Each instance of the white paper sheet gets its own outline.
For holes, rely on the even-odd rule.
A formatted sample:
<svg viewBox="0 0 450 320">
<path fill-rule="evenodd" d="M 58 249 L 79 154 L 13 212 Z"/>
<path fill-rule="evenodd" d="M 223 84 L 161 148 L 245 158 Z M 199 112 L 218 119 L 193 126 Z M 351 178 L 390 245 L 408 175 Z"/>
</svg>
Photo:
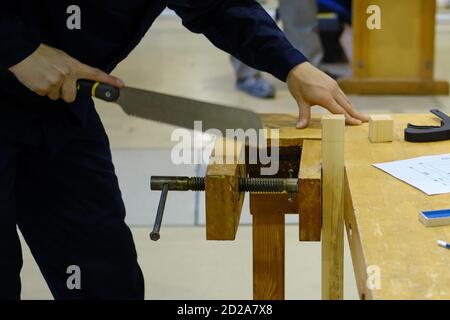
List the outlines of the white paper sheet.
<svg viewBox="0 0 450 320">
<path fill-rule="evenodd" d="M 378 164 L 374 164 L 374 166 L 407 183 L 429 195 L 435 195 L 439 194 L 450 193 L 450 154 L 445 154 L 441 155 L 420 157 L 411 159 L 384 163 Z"/>
</svg>

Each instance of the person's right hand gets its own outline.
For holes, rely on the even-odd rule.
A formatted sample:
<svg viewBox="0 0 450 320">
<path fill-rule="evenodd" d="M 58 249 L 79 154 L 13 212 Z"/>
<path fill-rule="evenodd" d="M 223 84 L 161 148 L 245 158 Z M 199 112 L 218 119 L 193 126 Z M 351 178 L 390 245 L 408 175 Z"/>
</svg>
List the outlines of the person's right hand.
<svg viewBox="0 0 450 320">
<path fill-rule="evenodd" d="M 311 120 L 311 107 L 315 105 L 320 105 L 334 114 L 343 114 L 346 119 L 346 123 L 350 125 L 358 125 L 369 120 L 367 116 L 357 111 L 349 99 L 340 88 L 337 82 L 323 72 L 313 66 L 309 63 L 305 62 L 293 68 L 288 75 L 287 82 L 290 92 L 297 102 L 299 109 L 299 116 L 297 124 L 297 128 L 301 129 L 307 127 Z"/>
<path fill-rule="evenodd" d="M 47 96 L 54 101 L 60 98 L 69 103 L 74 102 L 77 93 L 76 86 L 77 80 L 83 79 L 101 82 L 120 88 L 124 86 L 123 81 L 100 70 L 86 65 L 76 60 L 60 50 L 41 44 L 35 52 L 19 63 L 9 69 L 22 84 L 32 91 L 41 96 Z"/>
</svg>

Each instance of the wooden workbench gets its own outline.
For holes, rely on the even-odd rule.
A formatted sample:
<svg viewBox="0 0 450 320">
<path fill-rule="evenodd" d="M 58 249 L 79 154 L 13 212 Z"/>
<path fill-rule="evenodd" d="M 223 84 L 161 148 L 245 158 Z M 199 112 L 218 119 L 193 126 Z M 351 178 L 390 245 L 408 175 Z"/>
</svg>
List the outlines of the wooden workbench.
<svg viewBox="0 0 450 320">
<path fill-rule="evenodd" d="M 347 127 L 345 159 L 346 171 L 345 220 L 359 292 L 362 299 L 450 299 L 450 252 L 437 246 L 436 241 L 440 239 L 450 241 L 450 226 L 434 228 L 426 228 L 417 220 L 420 210 L 445 209 L 450 207 L 450 194 L 434 196 L 429 196 L 401 181 L 373 167 L 371 164 L 428 155 L 450 153 L 450 141 L 420 144 L 404 142 L 403 131 L 408 122 L 427 125 L 440 125 L 434 116 L 430 115 L 395 115 L 395 141 L 391 143 L 373 144 L 368 141 L 368 125 L 357 127 Z M 366 283 L 367 275 L 366 271 L 369 266 L 378 267 L 381 273 L 381 289 L 368 290 Z"/>
<path fill-rule="evenodd" d="M 375 168 L 372 164 L 434 154 L 450 153 L 450 141 L 433 143 L 419 144 L 404 142 L 403 131 L 408 122 L 427 125 L 438 125 L 439 123 L 433 115 L 394 115 L 395 125 L 395 142 L 375 144 L 368 141 L 368 124 L 346 128 L 345 145 L 345 222 L 359 291 L 361 299 L 450 299 L 450 252 L 436 245 L 436 241 L 440 239 L 450 241 L 450 227 L 426 228 L 417 220 L 420 210 L 443 209 L 450 207 L 450 194 L 434 196 L 429 196 Z M 265 123 L 271 127 L 282 127 L 295 124 L 296 116 L 276 115 L 264 115 Z M 381 288 L 372 290 L 367 287 L 367 267 L 379 268 Z M 319 129 L 314 126 L 306 132 L 312 137 L 320 136 Z M 289 129 L 281 129 L 291 135 L 296 135 Z"/>
</svg>

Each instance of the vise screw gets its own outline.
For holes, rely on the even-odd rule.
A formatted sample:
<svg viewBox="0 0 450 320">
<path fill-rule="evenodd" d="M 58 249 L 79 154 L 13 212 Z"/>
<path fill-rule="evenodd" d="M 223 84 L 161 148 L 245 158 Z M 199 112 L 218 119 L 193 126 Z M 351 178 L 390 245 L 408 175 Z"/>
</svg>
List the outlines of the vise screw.
<svg viewBox="0 0 450 320">
<path fill-rule="evenodd" d="M 151 179 L 151 190 L 157 190 L 161 191 L 161 196 L 158 207 L 156 218 L 153 229 L 150 235 L 151 240 L 156 241 L 160 240 L 160 231 L 162 223 L 165 205 L 169 191 L 205 191 L 205 178 L 201 177 L 180 177 L 154 176 Z M 292 201 L 294 194 L 298 193 L 298 179 L 290 178 L 251 178 L 243 177 L 238 179 L 239 192 L 272 193 L 280 193 L 287 192 L 289 195 L 289 201 Z M 292 177 L 292 172 L 289 173 Z"/>
</svg>

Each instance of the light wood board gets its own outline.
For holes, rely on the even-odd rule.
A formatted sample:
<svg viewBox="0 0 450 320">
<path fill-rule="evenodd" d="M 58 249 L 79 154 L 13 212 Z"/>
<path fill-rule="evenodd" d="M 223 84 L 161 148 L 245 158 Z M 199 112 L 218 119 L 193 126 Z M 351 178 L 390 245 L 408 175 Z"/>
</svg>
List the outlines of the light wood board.
<svg viewBox="0 0 450 320">
<path fill-rule="evenodd" d="M 301 130 L 295 128 L 297 116 L 290 114 L 261 114 L 264 126 L 270 129 L 279 129 L 279 147 L 301 147 L 304 140 L 321 140 L 321 129 L 320 116 L 314 116 L 309 127 Z M 270 146 L 270 139 L 268 143 Z"/>
<path fill-rule="evenodd" d="M 322 299 L 327 300 L 339 300 L 343 299 L 343 270 L 344 248 L 344 150 L 345 124 L 345 117 L 342 115 L 328 115 L 323 117 L 322 122 L 323 129 L 322 138 L 322 237 Z"/>
</svg>

